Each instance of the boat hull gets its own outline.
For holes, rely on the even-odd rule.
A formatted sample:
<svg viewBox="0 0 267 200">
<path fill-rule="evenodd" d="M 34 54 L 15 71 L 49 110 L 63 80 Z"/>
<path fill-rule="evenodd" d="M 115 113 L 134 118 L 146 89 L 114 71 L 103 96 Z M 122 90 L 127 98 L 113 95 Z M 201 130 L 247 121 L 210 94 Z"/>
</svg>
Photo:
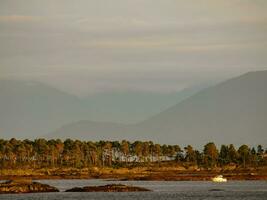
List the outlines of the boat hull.
<svg viewBox="0 0 267 200">
<path fill-rule="evenodd" d="M 227 179 L 223 178 L 218 178 L 216 177 L 211 179 L 213 180 L 211 181 L 216 182 L 227 182 Z"/>
</svg>

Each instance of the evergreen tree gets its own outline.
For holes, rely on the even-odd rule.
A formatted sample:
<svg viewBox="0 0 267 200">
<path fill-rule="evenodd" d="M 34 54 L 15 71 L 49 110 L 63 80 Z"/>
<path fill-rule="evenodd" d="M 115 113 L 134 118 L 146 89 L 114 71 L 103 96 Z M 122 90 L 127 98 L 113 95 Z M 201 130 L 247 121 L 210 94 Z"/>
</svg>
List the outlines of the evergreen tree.
<svg viewBox="0 0 267 200">
<path fill-rule="evenodd" d="M 218 155 L 218 151 L 215 144 L 211 142 L 207 144 L 204 147 L 204 157 L 205 165 L 209 167 L 215 167 L 217 163 Z"/>
<path fill-rule="evenodd" d="M 239 147 L 238 151 L 241 163 L 242 163 L 244 168 L 246 167 L 246 163 L 248 162 L 250 157 L 249 158 L 250 154 L 250 150 L 248 146 L 247 145 L 243 145 Z"/>
</svg>

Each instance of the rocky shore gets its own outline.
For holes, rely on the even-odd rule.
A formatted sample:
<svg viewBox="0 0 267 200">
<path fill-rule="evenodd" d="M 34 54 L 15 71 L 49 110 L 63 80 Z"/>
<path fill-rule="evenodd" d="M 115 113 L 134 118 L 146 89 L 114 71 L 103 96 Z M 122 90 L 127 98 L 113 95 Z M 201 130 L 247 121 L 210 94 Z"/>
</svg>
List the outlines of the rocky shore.
<svg viewBox="0 0 267 200">
<path fill-rule="evenodd" d="M 119 169 L 104 167 L 106 168 L 98 168 L 96 167 L 79 169 L 73 168 L 51 168 L 16 170 L 0 170 L 0 180 L 34 179 L 38 180 L 47 179 L 98 179 L 121 180 L 144 180 L 167 181 L 209 181 L 213 177 L 219 174 L 223 175 L 225 177 L 229 180 L 267 180 L 267 168 L 245 168 L 247 169 L 239 168 L 229 169 L 217 168 L 210 170 L 206 169 L 190 168 L 187 169 L 180 166 L 171 166 L 167 167 L 146 167 L 124 168 L 117 168 Z"/>
<path fill-rule="evenodd" d="M 66 192 L 141 192 L 150 191 L 150 190 L 145 188 L 133 186 L 129 186 L 120 184 L 108 184 L 110 185 L 98 186 L 91 186 L 81 187 L 77 187 L 70 189 L 66 190 Z"/>
<path fill-rule="evenodd" d="M 10 180 L 12 181 L 7 181 L 3 183 L 0 183 L 0 194 L 20 193 L 33 193 L 50 192 L 59 192 L 59 190 L 57 188 L 44 184 L 37 182 L 33 182 L 30 180 Z"/>
</svg>

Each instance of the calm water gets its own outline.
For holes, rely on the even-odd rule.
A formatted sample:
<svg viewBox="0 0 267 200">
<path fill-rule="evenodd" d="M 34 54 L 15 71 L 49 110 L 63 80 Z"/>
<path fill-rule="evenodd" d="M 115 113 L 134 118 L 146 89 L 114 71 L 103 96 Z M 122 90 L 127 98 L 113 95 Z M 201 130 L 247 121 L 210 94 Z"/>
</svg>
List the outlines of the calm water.
<svg viewBox="0 0 267 200">
<path fill-rule="evenodd" d="M 92 180 L 41 180 L 40 182 L 48 184 L 57 187 L 62 192 L 58 193 L 48 193 L 24 194 L 0 195 L 0 199 L 7 200 L 11 200 L 38 199 L 36 200 L 47 199 L 52 200 L 79 199 L 83 200 L 87 199 L 94 200 L 135 200 L 139 199 L 146 200 L 164 200 L 168 199 L 183 200 L 205 200 L 212 199 L 221 200 L 219 199 L 228 200 L 236 199 L 249 200 L 258 199 L 263 200 L 267 200 L 267 181 L 230 181 L 226 183 L 217 183 L 197 181 L 192 182 L 174 181 L 118 181 Z M 70 188 L 78 186 L 99 185 L 109 184 L 111 183 L 119 183 L 144 187 L 151 189 L 154 192 L 112 193 L 64 193 L 63 191 Z"/>
</svg>

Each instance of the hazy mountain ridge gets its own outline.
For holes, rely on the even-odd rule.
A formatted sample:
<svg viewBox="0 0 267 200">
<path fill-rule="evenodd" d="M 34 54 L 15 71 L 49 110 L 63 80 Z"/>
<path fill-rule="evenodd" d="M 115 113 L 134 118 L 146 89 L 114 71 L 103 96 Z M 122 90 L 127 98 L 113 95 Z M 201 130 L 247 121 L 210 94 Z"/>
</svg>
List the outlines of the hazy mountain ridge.
<svg viewBox="0 0 267 200">
<path fill-rule="evenodd" d="M 241 76 L 231 79 L 212 87 L 205 89 L 162 112 L 144 121 L 131 126 L 118 126 L 110 131 L 104 130 L 99 131 L 96 129 L 92 130 L 89 125 L 85 130 L 85 126 L 76 126 L 75 131 L 73 128 L 73 134 L 64 128 L 60 129 L 53 133 L 55 137 L 61 137 L 65 138 L 65 133 L 68 132 L 68 136 L 73 136 L 77 138 L 95 140 L 97 135 L 101 135 L 102 137 L 110 140 L 115 139 L 148 139 L 163 143 L 194 144 L 198 145 L 210 141 L 214 141 L 219 144 L 224 143 L 233 143 L 238 144 L 245 143 L 252 144 L 263 143 L 267 144 L 267 138 L 266 134 L 267 126 L 267 88 L 267 71 L 260 71 L 256 72 L 250 72 Z M 120 138 L 120 134 L 125 137 Z"/>
<path fill-rule="evenodd" d="M 190 88 L 174 94 L 161 94 L 147 93 L 135 91 L 119 92 L 96 94 L 93 96 L 81 98 L 67 93 L 50 86 L 41 83 L 28 81 L 0 80 L 0 135 L 7 138 L 14 137 L 22 138 L 29 137 L 37 137 L 52 131 L 65 124 L 83 120 L 100 121 L 96 124 L 100 123 L 104 124 L 108 121 L 121 122 L 133 122 L 140 121 L 154 114 L 159 112 L 194 93 L 200 89 L 196 88 Z"/>
<path fill-rule="evenodd" d="M 172 138 L 176 135 L 181 136 L 176 139 L 184 143 L 193 144 L 197 141 L 200 143 L 210 140 L 219 143 L 227 143 L 231 142 L 236 143 L 260 143 L 263 139 L 267 139 L 266 133 L 267 127 L 267 91 L 266 87 L 267 83 L 267 71 L 262 71 L 258 72 L 250 72 L 239 77 L 234 78 L 217 85 L 204 90 L 194 95 L 172 107 L 161 113 L 143 122 L 138 125 L 139 129 L 152 132 L 160 137 L 163 132 L 165 136 Z"/>
<path fill-rule="evenodd" d="M 11 136 L 26 137 L 33 134 L 38 135 L 45 133 L 48 130 L 58 127 L 59 123 L 67 123 L 73 120 L 77 120 L 77 113 L 81 113 L 82 109 L 79 103 L 80 100 L 76 97 L 60 91 L 54 88 L 35 82 L 11 81 L 1 80 L 0 83 L 1 98 L 0 105 L 0 133 L 4 136 Z"/>
</svg>

